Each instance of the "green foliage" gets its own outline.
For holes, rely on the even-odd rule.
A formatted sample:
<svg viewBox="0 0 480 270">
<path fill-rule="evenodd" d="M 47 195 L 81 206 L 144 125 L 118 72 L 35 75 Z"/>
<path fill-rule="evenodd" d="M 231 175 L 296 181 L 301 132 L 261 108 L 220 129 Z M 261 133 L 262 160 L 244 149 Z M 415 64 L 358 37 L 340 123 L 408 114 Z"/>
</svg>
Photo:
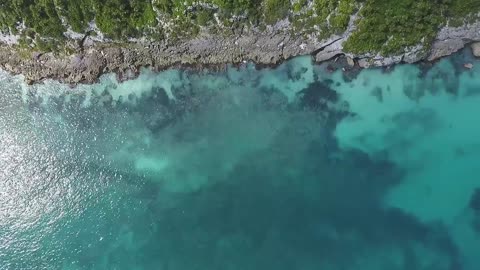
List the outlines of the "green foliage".
<svg viewBox="0 0 480 270">
<path fill-rule="evenodd" d="M 62 38 L 65 27 L 63 26 L 54 3 L 52 0 L 36 0 L 36 1 L 27 6 L 30 12 L 27 11 L 30 16 L 23 17 L 26 26 L 32 28 L 39 34 L 43 36 L 53 37 L 58 38 Z"/>
<path fill-rule="evenodd" d="M 150 2 L 151 1 L 133 1 L 129 1 L 131 7 L 131 11 L 128 17 L 131 25 L 139 29 L 151 27 L 156 25 L 157 21 L 156 20 L 156 15 Z"/>
<path fill-rule="evenodd" d="M 167 14 L 171 15 L 173 11 L 174 4 L 172 0 L 154 0 L 153 4 L 158 10 L 165 14 Z"/>
<path fill-rule="evenodd" d="M 353 12 L 355 2 L 352 0 L 314 0 L 314 3 L 317 17 L 316 18 L 316 24 L 320 26 L 323 31 L 327 31 L 327 35 L 337 32 L 344 31 L 348 24 L 350 16 Z"/>
<path fill-rule="evenodd" d="M 257 0 L 212 0 L 212 3 L 216 5 L 222 10 L 226 13 L 235 14 L 240 14 L 246 12 L 251 12 L 259 8 L 262 2 L 263 1 Z"/>
<path fill-rule="evenodd" d="M 265 22 L 268 24 L 273 24 L 279 20 L 287 17 L 290 7 L 290 1 L 288 0 L 265 0 L 264 5 L 264 12 Z"/>
<path fill-rule="evenodd" d="M 27 35 L 24 35 L 20 36 L 20 37 L 18 41 L 19 41 L 19 46 L 22 48 L 27 48 L 31 43 L 31 39 L 26 36 Z"/>
<path fill-rule="evenodd" d="M 196 12 L 196 22 L 201 26 L 205 26 L 209 23 L 214 20 L 213 12 L 211 10 L 207 9 L 200 9 L 200 10 Z"/>
<path fill-rule="evenodd" d="M 454 26 L 460 26 L 466 23 L 472 22 L 474 20 L 478 19 L 478 12 L 480 12 L 480 0 L 446 0 L 449 4 L 447 8 L 444 13 L 449 18 L 449 25 Z"/>
<path fill-rule="evenodd" d="M 36 49 L 40 51 L 45 52 L 57 51 L 59 45 L 57 40 L 53 39 L 44 39 L 37 36 L 35 39 L 34 44 L 35 42 L 35 49 Z"/>
<path fill-rule="evenodd" d="M 118 41 L 131 37 L 147 36 L 154 39 L 173 38 L 190 38 L 198 33 L 201 25 L 210 31 L 231 34 L 235 29 L 253 24 L 262 29 L 268 24 L 273 24 L 280 20 L 288 17 L 294 27 L 292 34 L 304 35 L 315 32 L 320 39 L 345 31 L 352 15 L 362 6 L 357 22 L 357 28 L 344 45 L 345 50 L 357 53 L 373 53 L 392 54 L 399 53 L 407 47 L 423 43 L 427 48 L 442 25 L 459 26 L 479 19 L 477 15 L 480 10 L 480 0 L 293 0 L 264 0 L 176 0 L 0 0 L 0 32 L 20 34 L 21 46 L 26 48 L 33 46 L 45 50 L 55 50 L 64 38 L 63 34 L 68 27 L 79 33 L 86 33 L 90 22 L 95 22 L 104 35 Z M 167 20 L 171 26 L 162 30 L 156 21 L 159 14 L 162 20 Z M 221 23 L 217 24 L 213 17 L 215 13 Z"/>
<path fill-rule="evenodd" d="M 109 37 L 117 39 L 124 39 L 128 37 L 140 35 L 145 28 L 156 26 L 156 21 L 155 14 L 150 2 L 138 0 L 92 0 L 95 13 L 96 22 L 101 31 Z"/>
<path fill-rule="evenodd" d="M 355 4 L 353 0 L 341 0 L 337 2 L 338 4 L 334 13 L 332 14 L 334 14 L 330 20 L 330 25 L 334 32 L 341 32 L 346 30 L 349 22 L 350 21 L 350 17 L 353 13 L 355 8 Z"/>
<path fill-rule="evenodd" d="M 13 2 L 5 1 L 1 1 L 0 4 L 0 30 L 4 32 L 11 31 L 16 31 L 15 27 L 16 23 L 22 18 L 19 15 L 16 11 L 15 6 L 11 3 Z"/>
<path fill-rule="evenodd" d="M 72 30 L 80 33 L 84 32 L 88 25 L 88 23 L 94 19 L 94 13 L 92 9 L 92 4 L 91 0 L 61 0 L 57 2 L 62 12 L 63 10 L 62 14 L 66 19 L 68 23 L 72 28 Z"/>
<path fill-rule="evenodd" d="M 257 22 L 261 20 L 261 15 L 262 10 L 261 8 L 263 0 L 211 0 L 206 2 L 210 2 L 215 5 L 219 7 L 218 13 L 220 20 L 227 20 L 232 18 L 232 15 L 247 15 L 247 20 L 253 22 Z"/>
<path fill-rule="evenodd" d="M 448 9 L 445 10 L 445 15 L 449 16 L 450 17 L 466 17 L 475 15 L 476 13 L 480 11 L 480 1 L 476 0 L 445 0 L 448 4 Z"/>
<path fill-rule="evenodd" d="M 357 31 L 354 32 L 344 45 L 345 49 L 355 53 L 378 52 L 382 54 L 387 55 L 401 52 L 404 48 L 415 45 L 421 42 L 427 46 L 435 36 L 438 29 L 443 21 L 442 12 L 446 7 L 443 0 L 366 0 L 363 8 L 361 12 L 362 17 L 357 24 Z"/>
<path fill-rule="evenodd" d="M 16 29 L 17 24 L 24 21 L 27 28 L 31 28 L 43 37 L 48 37 L 61 38 L 66 29 L 62 22 L 61 17 L 65 18 L 66 22 L 74 31 L 82 33 L 86 31 L 89 22 L 95 20 L 100 29 L 108 36 L 119 39 L 129 36 L 141 34 L 146 29 L 156 25 L 156 15 L 150 1 L 140 0 L 4 0 L 0 5 L 0 29 L 5 30 L 7 29 L 12 30 Z"/>
<path fill-rule="evenodd" d="M 318 34 L 319 38 L 324 38 L 337 33 L 345 31 L 350 21 L 350 17 L 355 11 L 358 5 L 358 3 L 354 0 L 313 0 L 314 9 L 310 9 L 300 14 L 296 14 L 292 18 L 295 29 L 295 31 L 310 33 L 319 30 Z"/>
<path fill-rule="evenodd" d="M 292 7 L 293 12 L 297 12 L 296 13 L 301 11 L 303 7 L 307 4 L 307 0 L 299 0 L 295 2 L 292 6 Z"/>
<path fill-rule="evenodd" d="M 321 21 L 326 21 L 327 17 L 335 10 L 338 3 L 338 1 L 336 0 L 314 0 L 314 5 L 317 12 L 316 12 L 319 17 Z"/>
<path fill-rule="evenodd" d="M 97 0 L 93 0 L 94 9 L 96 14 L 96 23 L 102 32 L 108 36 L 113 38 L 120 39 L 131 33 L 131 30 L 128 24 L 127 20 L 129 11 L 129 7 L 125 1 L 121 0 L 107 0 L 103 1 Z"/>
</svg>

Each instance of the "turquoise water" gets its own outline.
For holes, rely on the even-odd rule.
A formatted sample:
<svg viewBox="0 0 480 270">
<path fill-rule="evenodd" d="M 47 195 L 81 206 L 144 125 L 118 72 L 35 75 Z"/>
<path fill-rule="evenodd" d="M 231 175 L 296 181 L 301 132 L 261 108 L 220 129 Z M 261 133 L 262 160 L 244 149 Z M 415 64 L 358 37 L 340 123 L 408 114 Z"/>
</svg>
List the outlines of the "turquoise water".
<svg viewBox="0 0 480 270">
<path fill-rule="evenodd" d="M 49 81 L 42 85 L 26 86 L 21 79 L 0 72 L 0 269 L 91 269 L 232 270 L 236 269 L 363 270 L 480 270 L 480 100 L 480 63 L 466 52 L 440 61 L 431 66 L 403 65 L 386 70 L 374 69 L 345 73 L 340 69 L 331 73 L 331 64 L 314 65 L 308 57 L 295 58 L 274 69 L 257 70 L 250 65 L 219 72 L 170 70 L 159 73 L 144 71 L 134 80 L 119 83 L 113 75 L 104 76 L 97 85 L 72 87 Z M 467 61 L 475 65 L 471 71 L 462 67 Z"/>
</svg>

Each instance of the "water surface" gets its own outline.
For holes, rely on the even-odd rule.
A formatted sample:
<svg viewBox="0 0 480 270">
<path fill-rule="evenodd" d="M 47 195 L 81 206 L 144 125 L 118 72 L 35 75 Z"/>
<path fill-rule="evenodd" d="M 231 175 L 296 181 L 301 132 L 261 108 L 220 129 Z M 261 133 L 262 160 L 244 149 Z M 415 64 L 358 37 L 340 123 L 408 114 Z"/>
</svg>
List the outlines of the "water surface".
<svg viewBox="0 0 480 270">
<path fill-rule="evenodd" d="M 236 269 L 409 270 L 480 270 L 480 177 L 480 63 L 466 52 L 442 60 L 428 68 L 415 65 L 401 65 L 387 70 L 373 69 L 356 72 L 329 71 L 328 64 L 313 65 L 309 57 L 295 58 L 274 69 L 257 70 L 250 65 L 221 72 L 170 70 L 159 73 L 144 71 L 137 79 L 120 83 L 112 75 L 104 76 L 97 85 L 72 87 L 49 81 L 42 85 L 26 86 L 21 79 L 0 72 L 0 269 L 93 269 L 232 270 Z M 465 62 L 473 63 L 473 70 L 462 68 Z"/>
</svg>

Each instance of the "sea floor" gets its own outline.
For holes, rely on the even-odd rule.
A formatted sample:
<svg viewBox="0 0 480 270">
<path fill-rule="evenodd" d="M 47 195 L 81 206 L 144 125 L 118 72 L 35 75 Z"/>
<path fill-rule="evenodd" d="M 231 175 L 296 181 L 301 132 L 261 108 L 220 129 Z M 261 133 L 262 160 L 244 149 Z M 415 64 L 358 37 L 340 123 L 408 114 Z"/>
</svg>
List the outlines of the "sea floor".
<svg viewBox="0 0 480 270">
<path fill-rule="evenodd" d="M 174 70 L 154 73 L 144 70 L 137 79 L 119 83 L 113 74 L 105 76 L 96 85 L 79 85 L 74 88 L 51 81 L 31 86 L 24 85 L 21 77 L 0 73 L 0 269 L 82 269 L 239 270 L 258 269 L 293 270 L 480 270 L 480 62 L 465 51 L 431 65 L 400 65 L 387 69 L 370 69 L 354 72 L 332 71 L 332 62 L 314 66 L 309 57 L 295 58 L 274 69 L 255 69 L 251 64 L 221 72 Z M 473 63 L 473 69 L 464 68 L 464 63 Z"/>
</svg>

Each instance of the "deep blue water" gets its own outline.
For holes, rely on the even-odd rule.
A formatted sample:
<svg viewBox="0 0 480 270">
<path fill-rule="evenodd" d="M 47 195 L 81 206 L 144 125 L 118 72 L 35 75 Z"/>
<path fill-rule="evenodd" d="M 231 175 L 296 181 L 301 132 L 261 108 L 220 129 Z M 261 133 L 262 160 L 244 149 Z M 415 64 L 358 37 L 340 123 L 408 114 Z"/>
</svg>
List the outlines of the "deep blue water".
<svg viewBox="0 0 480 270">
<path fill-rule="evenodd" d="M 295 58 L 274 69 L 257 70 L 250 65 L 221 72 L 173 70 L 157 73 L 145 71 L 135 80 L 118 82 L 113 75 L 103 77 L 97 85 L 71 87 L 50 81 L 40 85 L 26 86 L 21 79 L 0 72 L 0 269 L 84 269 L 241 270 L 255 269 L 342 270 L 479 270 L 480 263 L 480 62 L 464 52 L 431 65 L 402 65 L 391 68 L 344 72 L 333 63 L 314 65 L 308 57 Z M 473 70 L 463 68 L 464 63 L 473 63 Z"/>
</svg>

